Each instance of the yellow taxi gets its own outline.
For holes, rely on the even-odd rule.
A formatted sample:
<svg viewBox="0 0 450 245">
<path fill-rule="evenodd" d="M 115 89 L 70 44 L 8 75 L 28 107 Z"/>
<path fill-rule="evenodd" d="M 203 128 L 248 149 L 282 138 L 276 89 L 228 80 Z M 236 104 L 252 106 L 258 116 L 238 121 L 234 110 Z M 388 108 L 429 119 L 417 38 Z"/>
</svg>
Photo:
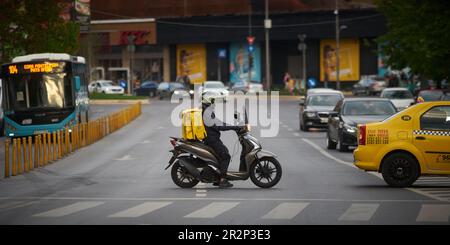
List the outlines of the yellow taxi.
<svg viewBox="0 0 450 245">
<path fill-rule="evenodd" d="M 358 146 L 354 153 L 354 164 L 359 168 L 368 171 L 376 171 L 381 172 L 384 179 L 388 185 L 396 187 L 406 187 L 412 185 L 420 175 L 450 175 L 450 101 L 439 101 L 437 102 L 423 102 L 410 107 L 380 122 L 363 125 L 358 125 Z"/>
</svg>

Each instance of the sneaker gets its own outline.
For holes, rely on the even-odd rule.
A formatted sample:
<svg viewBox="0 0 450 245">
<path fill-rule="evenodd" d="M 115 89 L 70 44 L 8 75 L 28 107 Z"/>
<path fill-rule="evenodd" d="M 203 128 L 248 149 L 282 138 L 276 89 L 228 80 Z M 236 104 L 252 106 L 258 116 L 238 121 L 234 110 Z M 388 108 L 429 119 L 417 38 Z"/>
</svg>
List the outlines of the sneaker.
<svg viewBox="0 0 450 245">
<path fill-rule="evenodd" d="M 232 185 L 227 179 L 222 179 L 219 184 L 219 187 L 222 188 L 226 188 L 233 187 L 233 183 Z"/>
</svg>

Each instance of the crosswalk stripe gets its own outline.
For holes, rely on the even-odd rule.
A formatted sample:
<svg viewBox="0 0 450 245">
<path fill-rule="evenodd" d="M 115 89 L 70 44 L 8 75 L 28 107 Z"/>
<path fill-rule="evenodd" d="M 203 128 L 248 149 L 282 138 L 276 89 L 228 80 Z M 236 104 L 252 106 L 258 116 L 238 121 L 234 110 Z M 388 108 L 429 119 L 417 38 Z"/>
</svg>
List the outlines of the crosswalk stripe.
<svg viewBox="0 0 450 245">
<path fill-rule="evenodd" d="M 370 220 L 378 208 L 380 204 L 359 203 L 361 204 L 352 204 L 346 211 L 339 219 L 339 220 L 344 221 L 366 221 Z"/>
<path fill-rule="evenodd" d="M 239 204 L 239 202 L 214 202 L 204 207 L 185 216 L 183 217 L 188 218 L 213 218 L 233 208 Z"/>
<path fill-rule="evenodd" d="M 159 209 L 169 205 L 173 203 L 171 202 L 146 202 L 136 206 L 108 216 L 108 217 L 117 218 L 134 218 L 139 217 Z"/>
<path fill-rule="evenodd" d="M 263 216 L 262 215 L 262 219 L 291 219 L 298 215 L 304 208 L 309 205 L 309 203 L 305 203 L 299 202 L 301 203 L 282 203 Z"/>
<path fill-rule="evenodd" d="M 418 222 L 447 222 L 449 221 L 450 211 L 450 205 L 432 204 L 423 204 L 419 213 L 416 220 Z"/>
<path fill-rule="evenodd" d="M 104 202 L 92 202 L 87 201 L 83 202 L 77 202 L 73 204 L 59 208 L 54 209 L 41 213 L 33 215 L 35 217 L 60 217 L 72 214 L 81 211 L 98 206 L 102 204 L 104 204 Z"/>
</svg>

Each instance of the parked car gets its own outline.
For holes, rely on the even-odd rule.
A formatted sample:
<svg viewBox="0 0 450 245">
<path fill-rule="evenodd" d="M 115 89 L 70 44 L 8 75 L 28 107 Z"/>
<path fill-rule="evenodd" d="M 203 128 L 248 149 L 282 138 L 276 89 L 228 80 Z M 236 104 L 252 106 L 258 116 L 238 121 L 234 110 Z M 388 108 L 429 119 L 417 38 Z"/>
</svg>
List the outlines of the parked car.
<svg viewBox="0 0 450 245">
<path fill-rule="evenodd" d="M 175 92 L 175 94 L 182 93 L 189 93 L 192 97 L 193 91 L 186 87 L 183 83 L 177 82 L 163 82 L 161 83 L 160 83 L 157 89 L 157 95 L 161 100 L 165 98 L 171 98 L 171 97 Z"/>
<path fill-rule="evenodd" d="M 299 119 L 299 124 L 300 130 L 304 131 L 308 131 L 310 127 L 319 128 L 324 128 L 327 126 L 329 113 L 333 110 L 337 103 L 339 101 L 345 97 L 342 92 L 334 90 L 325 90 L 327 91 L 318 92 L 310 94 L 306 99 L 306 101 L 300 101 Z"/>
<path fill-rule="evenodd" d="M 382 98 L 344 98 L 343 100 L 339 101 L 328 119 L 327 142 L 327 149 L 334 149 L 338 146 L 340 151 L 347 151 L 350 146 L 357 146 L 357 124 L 365 124 L 371 122 L 379 122 L 389 117 L 397 112 L 397 111 L 394 105 L 390 100 Z"/>
<path fill-rule="evenodd" d="M 399 111 L 400 111 L 408 107 L 413 104 L 414 104 L 415 101 L 413 96 L 411 92 L 406 88 L 396 87 L 398 88 L 387 88 L 383 90 L 380 96 L 382 98 L 386 98 L 391 100 L 391 101 L 397 109 Z"/>
<path fill-rule="evenodd" d="M 437 89 L 434 89 L 430 90 L 423 90 L 419 92 L 417 98 L 416 97 L 416 102 L 420 102 L 419 99 L 419 98 L 424 99 L 422 100 L 426 102 L 435 101 L 439 101 L 443 94 L 445 93 L 441 90 Z"/>
<path fill-rule="evenodd" d="M 113 81 L 109 80 L 97 80 L 99 81 L 95 81 L 91 82 L 88 86 L 88 89 L 90 93 L 94 92 L 108 94 L 124 94 L 124 88 L 121 87 L 114 84 Z"/>
<path fill-rule="evenodd" d="M 353 95 L 358 95 L 362 94 L 367 95 L 374 95 L 380 93 L 385 87 L 386 89 L 386 82 L 382 80 L 376 79 L 370 77 L 367 77 L 363 78 L 357 83 L 353 85 L 353 89 L 352 91 Z"/>
<path fill-rule="evenodd" d="M 210 91 L 217 92 L 220 94 L 222 99 L 226 100 L 229 94 L 228 88 L 220 81 L 205 81 L 202 86 L 200 90 L 202 93 Z"/>
<path fill-rule="evenodd" d="M 234 85 L 229 89 L 232 91 L 240 91 L 246 93 L 253 93 L 262 92 L 263 90 L 263 86 L 261 83 L 255 82 L 239 82 L 239 83 L 232 84 Z"/>
<path fill-rule="evenodd" d="M 135 88 L 133 92 L 133 95 L 138 96 L 147 96 L 152 97 L 156 96 L 156 91 L 158 87 L 159 84 L 157 82 L 153 81 L 144 81 L 139 88 Z"/>
<path fill-rule="evenodd" d="M 442 95 L 440 100 L 443 101 L 450 101 L 450 91 L 449 91 L 447 92 L 446 92 Z"/>
</svg>

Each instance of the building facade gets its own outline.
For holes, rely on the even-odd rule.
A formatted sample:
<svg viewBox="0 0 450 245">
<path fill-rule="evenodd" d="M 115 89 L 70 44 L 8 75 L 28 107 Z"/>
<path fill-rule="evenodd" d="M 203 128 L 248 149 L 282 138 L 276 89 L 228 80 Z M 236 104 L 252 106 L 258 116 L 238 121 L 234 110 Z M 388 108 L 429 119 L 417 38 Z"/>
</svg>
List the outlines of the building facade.
<svg viewBox="0 0 450 245">
<path fill-rule="evenodd" d="M 208 80 L 219 80 L 229 83 L 250 80 L 264 83 L 266 70 L 264 15 L 262 1 L 243 0 L 240 5 L 227 3 L 223 1 L 206 1 L 203 5 L 198 1 L 178 1 L 171 7 L 160 5 L 151 6 L 147 3 L 142 3 L 142 9 L 146 9 L 155 16 L 146 15 L 143 10 L 135 12 L 133 17 L 130 8 L 137 9 L 138 3 L 131 7 L 123 6 L 122 10 L 112 3 L 107 7 L 92 1 L 92 16 L 90 30 L 82 35 L 82 55 L 87 56 L 93 71 L 92 77 L 102 76 L 115 80 L 126 75 L 126 68 L 133 70 L 133 80 L 175 81 L 181 76 L 187 74 L 192 82 L 202 82 Z M 312 78 L 333 87 L 336 79 L 335 64 L 336 28 L 333 1 L 313 1 L 316 5 L 308 5 L 307 1 L 269 1 L 272 26 L 269 32 L 269 43 L 272 84 L 282 86 L 285 72 L 290 73 L 292 78 L 302 78 L 305 65 L 306 78 Z M 386 32 L 386 20 L 371 4 L 357 7 L 346 5 L 349 1 L 342 1 L 342 8 L 339 12 L 340 26 L 340 79 L 344 88 L 351 85 L 365 75 L 377 75 L 380 68 L 375 39 Z M 305 35 L 306 53 L 306 61 L 303 65 L 302 53 L 299 49 L 299 35 Z M 247 39 L 248 35 L 254 37 L 254 43 L 250 51 Z M 184 2 L 181 7 L 176 7 L 180 2 Z M 149 1 L 157 3 L 162 1 Z"/>
</svg>

